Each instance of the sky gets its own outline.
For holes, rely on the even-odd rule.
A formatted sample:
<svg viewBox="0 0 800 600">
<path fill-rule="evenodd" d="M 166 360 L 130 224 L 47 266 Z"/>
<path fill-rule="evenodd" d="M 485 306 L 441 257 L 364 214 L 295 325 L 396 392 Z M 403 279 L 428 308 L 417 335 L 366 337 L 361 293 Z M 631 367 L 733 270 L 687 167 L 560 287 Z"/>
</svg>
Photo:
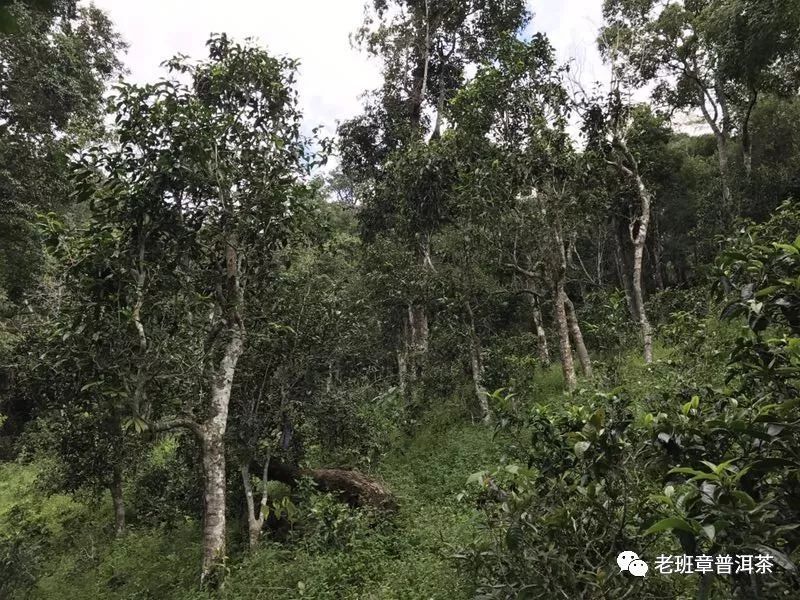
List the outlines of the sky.
<svg viewBox="0 0 800 600">
<path fill-rule="evenodd" d="M 299 59 L 298 89 L 307 127 L 322 125 L 329 136 L 335 133 L 337 120 L 345 120 L 359 113 L 361 93 L 378 86 L 380 81 L 379 65 L 357 49 L 350 47 L 349 36 L 362 22 L 365 0 L 179 0 L 94 0 L 94 4 L 108 12 L 129 46 L 125 62 L 130 73 L 128 79 L 137 83 L 153 82 L 165 73 L 158 65 L 178 52 L 197 59 L 205 56 L 204 44 L 211 32 L 224 32 L 237 39 L 252 37 L 268 48 L 271 53 Z M 529 30 L 545 32 L 556 49 L 560 61 L 575 60 L 575 70 L 586 87 L 603 75 L 603 67 L 594 44 L 601 21 L 601 0 L 530 0 L 529 5 L 535 16 Z"/>
</svg>

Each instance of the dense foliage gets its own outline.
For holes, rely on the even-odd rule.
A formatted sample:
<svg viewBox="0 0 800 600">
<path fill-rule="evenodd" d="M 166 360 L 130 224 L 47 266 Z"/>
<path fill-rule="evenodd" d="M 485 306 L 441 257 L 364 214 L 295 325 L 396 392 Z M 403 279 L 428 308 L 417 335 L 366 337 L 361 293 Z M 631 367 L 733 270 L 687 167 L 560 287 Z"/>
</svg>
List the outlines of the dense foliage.
<svg viewBox="0 0 800 600">
<path fill-rule="evenodd" d="M 523 1 L 374 0 L 352 39 L 382 67 L 383 85 L 365 95 L 362 114 L 341 123 L 335 139 L 324 139 L 299 111 L 295 61 L 219 33 L 208 40 L 205 58 L 175 57 L 164 62 L 165 78 L 143 86 L 120 81 L 123 44 L 103 11 L 71 2 L 0 2 L 0 596 L 11 598 L 639 598 L 758 599 L 795 597 L 800 591 L 800 211 L 797 202 L 800 160 L 800 10 L 790 1 L 661 2 L 606 0 L 598 45 L 611 75 L 611 86 L 586 90 L 557 56 Z M 664 573 L 654 569 L 658 556 L 770 556 L 772 572 Z M 634 550 L 651 565 L 642 579 L 619 569 L 616 556 Z M 708 131 L 682 127 L 696 116 Z"/>
</svg>

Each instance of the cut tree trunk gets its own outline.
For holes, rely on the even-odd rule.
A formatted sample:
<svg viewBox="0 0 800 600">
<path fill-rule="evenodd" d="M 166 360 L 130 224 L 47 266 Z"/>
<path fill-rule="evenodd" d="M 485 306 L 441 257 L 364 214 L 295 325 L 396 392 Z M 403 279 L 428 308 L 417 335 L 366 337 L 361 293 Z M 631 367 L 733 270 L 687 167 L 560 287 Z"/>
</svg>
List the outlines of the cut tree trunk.
<svg viewBox="0 0 800 600">
<path fill-rule="evenodd" d="M 270 463 L 268 469 L 268 476 L 270 480 L 278 481 L 293 486 L 301 477 L 310 477 L 320 490 L 337 494 L 352 506 L 357 507 L 367 506 L 384 510 L 393 511 L 397 509 L 397 503 L 391 491 L 382 483 L 355 470 L 332 468 L 307 469 L 294 465 L 290 465 L 273 459 Z M 258 464 L 251 467 L 258 468 Z"/>
<path fill-rule="evenodd" d="M 591 360 L 583 339 L 582 333 L 573 304 L 569 297 L 565 292 L 564 297 L 564 305 L 571 337 L 577 353 L 583 374 L 588 378 L 592 378 L 592 367 Z"/>
</svg>

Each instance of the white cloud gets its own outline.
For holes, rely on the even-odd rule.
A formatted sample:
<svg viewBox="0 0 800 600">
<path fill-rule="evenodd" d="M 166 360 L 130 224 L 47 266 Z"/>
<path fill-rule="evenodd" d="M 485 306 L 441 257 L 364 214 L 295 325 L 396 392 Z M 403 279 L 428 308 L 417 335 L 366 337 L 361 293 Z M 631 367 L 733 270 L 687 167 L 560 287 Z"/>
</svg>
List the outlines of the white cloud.
<svg viewBox="0 0 800 600">
<path fill-rule="evenodd" d="M 126 60 L 131 80 L 138 83 L 154 81 L 165 73 L 158 64 L 179 52 L 200 59 L 205 55 L 204 43 L 211 32 L 225 32 L 235 38 L 254 37 L 273 53 L 300 59 L 298 88 L 307 126 L 324 125 L 327 134 L 334 134 L 337 120 L 345 120 L 360 111 L 359 94 L 380 84 L 379 64 L 349 45 L 349 35 L 356 30 L 363 18 L 364 0 L 228 0 L 224 2 L 205 0 L 94 0 L 95 4 L 108 12 L 130 47 Z M 594 42 L 601 19 L 601 0 L 543 0 L 530 3 L 535 15 L 530 29 L 547 33 L 556 49 L 561 63 L 575 57 L 580 68 L 581 80 L 588 85 L 604 73 Z"/>
<path fill-rule="evenodd" d="M 531 31 L 541 31 L 546 33 L 556 51 L 557 57 L 560 63 L 570 63 L 574 73 L 585 87 L 590 88 L 595 81 L 603 81 L 608 77 L 596 46 L 596 41 L 602 22 L 602 0 L 533 0 L 528 3 L 534 15 L 530 28 Z"/>
<path fill-rule="evenodd" d="M 360 105 L 358 97 L 365 89 L 377 86 L 379 81 L 379 67 L 356 49 L 351 49 L 348 37 L 361 23 L 363 12 L 362 0 L 293 0 L 289 2 L 274 0 L 228 0 L 224 2 L 203 0 L 93 0 L 97 6 L 107 11 L 130 47 L 125 61 L 132 81 L 142 83 L 153 81 L 165 74 L 158 64 L 179 52 L 194 58 L 205 57 L 205 42 L 211 32 L 224 32 L 237 39 L 252 37 L 265 46 L 274 54 L 300 59 L 298 82 L 301 104 L 308 127 L 324 125 L 328 134 L 335 132 L 335 119 L 345 119 L 357 113 Z"/>
</svg>

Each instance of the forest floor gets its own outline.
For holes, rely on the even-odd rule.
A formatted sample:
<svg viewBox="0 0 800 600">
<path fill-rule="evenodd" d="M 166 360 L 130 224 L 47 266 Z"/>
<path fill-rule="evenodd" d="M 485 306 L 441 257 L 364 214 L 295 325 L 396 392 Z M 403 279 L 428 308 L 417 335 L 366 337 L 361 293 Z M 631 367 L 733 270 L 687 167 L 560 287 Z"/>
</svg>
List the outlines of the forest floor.
<svg viewBox="0 0 800 600">
<path fill-rule="evenodd" d="M 360 526 L 342 542 L 325 545 L 312 536 L 313 542 L 268 543 L 254 552 L 241 552 L 234 540 L 224 597 L 242 599 L 297 598 L 452 600 L 469 597 L 470 585 L 460 577 L 455 554 L 482 533 L 480 512 L 458 496 L 470 474 L 498 463 L 492 429 L 464 422 L 457 408 L 443 404 L 424 419 L 416 434 L 403 442 L 386 456 L 374 474 L 386 481 L 398 498 L 400 507 L 393 519 Z M 196 570 L 199 559 L 199 523 L 189 519 L 172 527 L 156 529 L 133 525 L 122 540 L 113 540 L 109 525 L 112 521 L 109 497 L 98 502 L 60 495 L 47 496 L 36 488 L 36 474 L 42 465 L 0 464 L 0 538 L 22 540 L 13 547 L 0 548 L 0 565 L 27 561 L 31 566 L 11 597 L 50 599 L 197 599 L 206 597 L 197 591 Z M 338 520 L 327 525 L 334 530 L 349 525 Z M 238 525 L 231 523 L 232 538 Z"/>
</svg>

